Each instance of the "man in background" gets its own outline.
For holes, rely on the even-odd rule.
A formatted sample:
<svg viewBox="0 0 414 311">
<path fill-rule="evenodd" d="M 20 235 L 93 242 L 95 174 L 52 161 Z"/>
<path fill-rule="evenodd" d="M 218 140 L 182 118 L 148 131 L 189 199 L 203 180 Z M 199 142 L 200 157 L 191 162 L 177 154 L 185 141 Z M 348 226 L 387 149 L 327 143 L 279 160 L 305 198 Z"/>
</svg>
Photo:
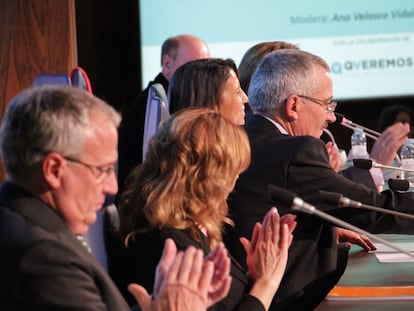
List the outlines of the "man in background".
<svg viewBox="0 0 414 311">
<path fill-rule="evenodd" d="M 142 163 L 142 148 L 147 100 L 149 87 L 157 82 L 164 87 L 165 92 L 167 92 L 169 82 L 177 68 L 186 63 L 193 60 L 210 57 L 209 51 L 207 45 L 197 37 L 186 34 L 169 38 L 162 44 L 161 53 L 161 62 L 162 70 L 135 99 L 129 107 L 124 111 L 122 121 L 119 130 L 119 139 L 118 150 L 119 154 L 118 173 L 119 195 L 121 194 L 124 188 L 125 180 L 133 168 L 138 164 Z"/>
</svg>

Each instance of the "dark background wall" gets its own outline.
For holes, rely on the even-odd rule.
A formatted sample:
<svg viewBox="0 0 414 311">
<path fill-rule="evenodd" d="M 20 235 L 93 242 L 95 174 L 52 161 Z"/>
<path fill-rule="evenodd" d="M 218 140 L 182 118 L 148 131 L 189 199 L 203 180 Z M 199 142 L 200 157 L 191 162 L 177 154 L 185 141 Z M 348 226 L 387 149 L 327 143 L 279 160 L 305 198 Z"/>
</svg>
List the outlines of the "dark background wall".
<svg viewBox="0 0 414 311">
<path fill-rule="evenodd" d="M 76 15 L 78 64 L 86 70 L 91 81 L 94 94 L 106 100 L 120 111 L 130 103 L 141 88 L 140 57 L 139 6 L 137 0 L 116 1 L 110 0 L 76 0 Z"/>
</svg>

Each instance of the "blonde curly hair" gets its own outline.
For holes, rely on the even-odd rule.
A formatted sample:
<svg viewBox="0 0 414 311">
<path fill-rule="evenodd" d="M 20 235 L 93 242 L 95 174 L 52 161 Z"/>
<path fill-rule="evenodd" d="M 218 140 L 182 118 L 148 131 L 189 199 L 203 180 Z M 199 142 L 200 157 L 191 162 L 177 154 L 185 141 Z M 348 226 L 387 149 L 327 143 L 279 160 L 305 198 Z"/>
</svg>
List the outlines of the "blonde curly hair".
<svg viewBox="0 0 414 311">
<path fill-rule="evenodd" d="M 134 169 L 128 179 L 126 190 L 122 196 L 120 205 L 121 233 L 126 240 L 136 232 L 144 229 L 161 228 L 165 226 L 181 229 L 189 229 L 194 239 L 200 240 L 200 226 L 206 229 L 210 245 L 213 246 L 222 239 L 222 232 L 224 223 L 231 223 L 228 215 L 227 197 L 233 188 L 238 175 L 247 168 L 250 162 L 250 148 L 246 132 L 240 127 L 232 124 L 224 119 L 219 113 L 208 108 L 188 108 L 178 112 L 162 124 L 158 133 L 151 139 L 145 162 Z"/>
</svg>

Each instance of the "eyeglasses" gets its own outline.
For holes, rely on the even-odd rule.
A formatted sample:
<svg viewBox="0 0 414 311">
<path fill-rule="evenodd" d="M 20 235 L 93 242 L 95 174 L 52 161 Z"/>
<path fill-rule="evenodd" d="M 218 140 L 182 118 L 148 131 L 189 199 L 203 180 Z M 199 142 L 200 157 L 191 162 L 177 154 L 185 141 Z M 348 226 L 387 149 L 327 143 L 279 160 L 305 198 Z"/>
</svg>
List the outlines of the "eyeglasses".
<svg viewBox="0 0 414 311">
<path fill-rule="evenodd" d="M 97 183 L 101 183 L 106 179 L 113 173 L 115 172 L 115 164 L 112 164 L 108 166 L 97 166 L 91 165 L 77 159 L 70 157 L 64 157 L 66 160 L 75 163 L 79 164 L 89 169 L 94 177 L 96 178 Z"/>
<path fill-rule="evenodd" d="M 307 99 L 325 107 L 328 112 L 335 112 L 336 106 L 337 106 L 337 102 L 335 101 L 326 101 L 303 95 L 296 95 L 302 98 Z"/>
</svg>

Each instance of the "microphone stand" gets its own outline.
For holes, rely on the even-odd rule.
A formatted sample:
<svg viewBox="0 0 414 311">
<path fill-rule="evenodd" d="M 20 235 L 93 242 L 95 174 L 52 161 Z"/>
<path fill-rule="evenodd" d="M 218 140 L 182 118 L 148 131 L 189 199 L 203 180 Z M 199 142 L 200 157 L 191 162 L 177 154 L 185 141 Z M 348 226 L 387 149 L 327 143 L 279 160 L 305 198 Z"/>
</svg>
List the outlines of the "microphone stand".
<svg viewBox="0 0 414 311">
<path fill-rule="evenodd" d="M 375 140 L 382 134 L 369 128 L 363 126 L 345 118 L 342 114 L 338 113 L 334 113 L 337 118 L 339 123 L 343 126 L 353 130 L 356 128 L 360 128 L 363 129 L 367 137 L 369 137 Z"/>
<path fill-rule="evenodd" d="M 411 253 L 390 242 L 351 224 L 341 220 L 324 212 L 319 210 L 314 206 L 310 204 L 305 202 L 300 198 L 293 193 L 287 190 L 273 185 L 268 185 L 268 195 L 270 200 L 276 203 L 282 202 L 281 203 L 290 205 L 293 210 L 298 211 L 312 215 L 314 215 L 331 223 L 337 226 L 342 227 L 367 236 L 374 241 L 385 244 L 389 247 L 405 254 L 414 259 L 414 253 Z"/>
<path fill-rule="evenodd" d="M 353 130 L 358 127 L 364 130 L 366 136 L 372 138 L 373 140 L 377 140 L 381 135 L 382 134 L 369 128 L 363 126 L 345 118 L 342 114 L 335 112 L 335 115 L 337 119 L 336 124 L 340 124 L 343 126 Z M 395 159 L 399 162 L 401 162 L 399 155 L 396 152 L 395 157 Z"/>
<path fill-rule="evenodd" d="M 392 210 L 382 208 L 362 203 L 361 202 L 352 200 L 338 193 L 330 192 L 322 190 L 319 190 L 319 197 L 322 201 L 341 207 L 361 208 L 373 211 L 405 218 L 412 220 L 414 220 L 414 215 L 404 213 Z"/>
<path fill-rule="evenodd" d="M 377 134 L 373 134 L 367 130 L 369 130 L 369 129 L 365 127 L 361 126 L 357 126 L 351 125 L 347 123 L 341 123 L 341 125 L 350 129 L 354 130 L 356 128 L 362 128 L 364 131 L 366 136 L 372 138 L 373 140 L 377 140 L 380 135 L 379 133 L 372 130 L 369 131 L 371 131 L 376 133 Z M 349 122 L 349 120 L 345 121 L 348 122 Z"/>
<path fill-rule="evenodd" d="M 380 237 L 370 233 L 353 225 L 343 221 L 337 218 L 317 209 L 313 205 L 313 209 L 306 206 L 295 204 L 293 203 L 291 207 L 294 210 L 303 212 L 311 215 L 315 215 L 323 219 L 336 225 L 337 226 L 342 227 L 367 236 L 374 241 L 385 244 L 389 247 L 405 254 L 414 259 L 414 253 L 409 252 L 390 242 Z M 299 199 L 300 200 L 303 202 L 303 200 Z"/>
<path fill-rule="evenodd" d="M 365 169 L 369 169 L 372 167 L 389 169 L 398 170 L 408 172 L 414 172 L 414 169 L 405 168 L 393 166 L 383 165 L 376 162 L 370 159 L 353 159 L 353 163 L 355 167 Z"/>
</svg>

